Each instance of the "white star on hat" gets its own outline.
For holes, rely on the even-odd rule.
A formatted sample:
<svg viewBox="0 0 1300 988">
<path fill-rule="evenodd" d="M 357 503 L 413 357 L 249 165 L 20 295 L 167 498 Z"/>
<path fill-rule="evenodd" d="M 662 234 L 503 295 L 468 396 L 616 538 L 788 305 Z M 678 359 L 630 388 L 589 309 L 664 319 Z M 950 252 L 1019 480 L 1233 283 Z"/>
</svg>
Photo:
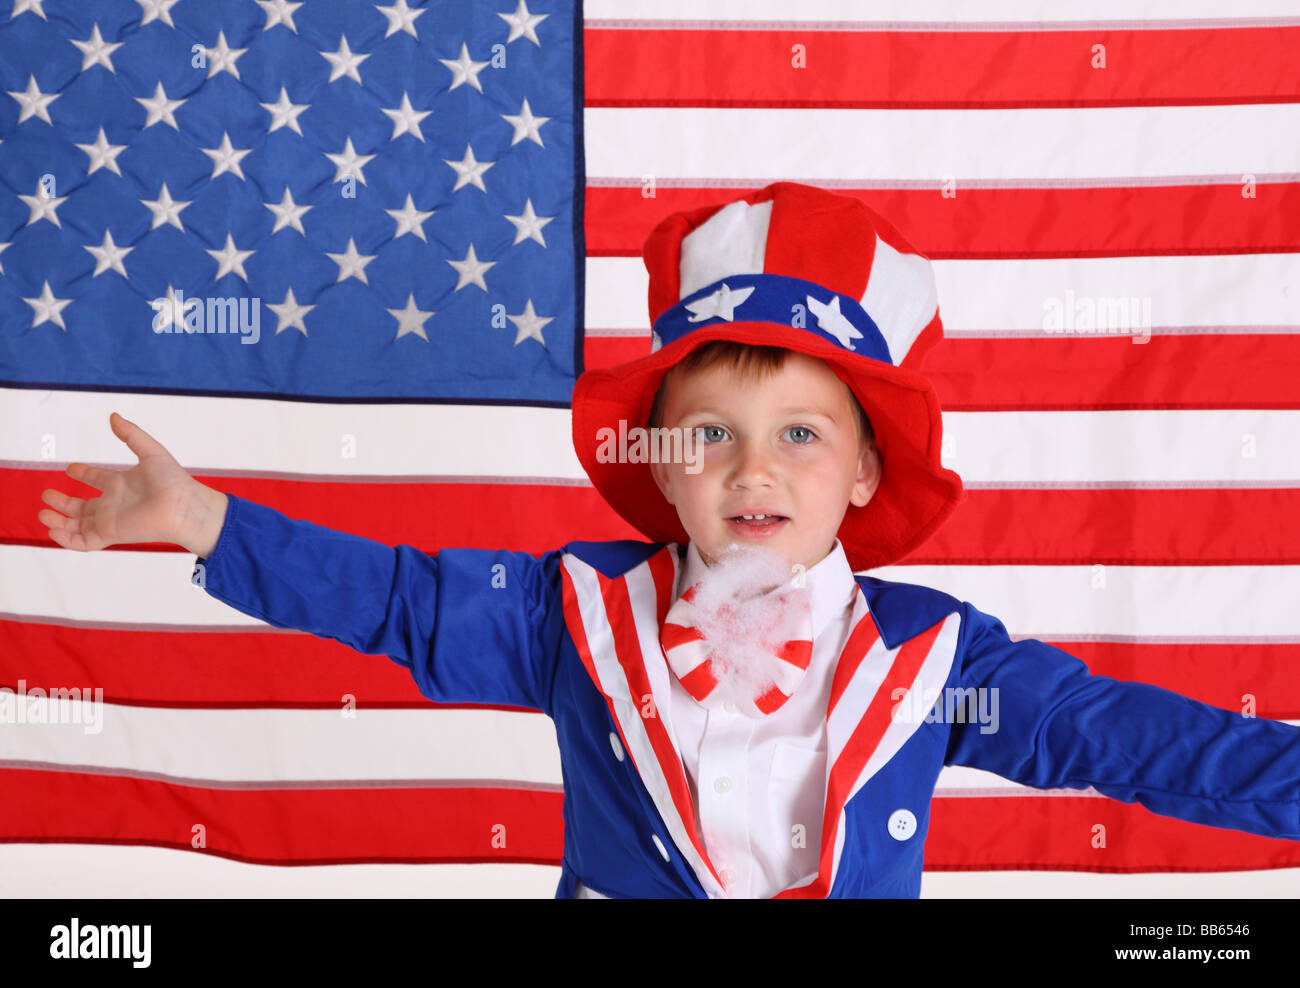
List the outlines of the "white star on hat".
<svg viewBox="0 0 1300 988">
<path fill-rule="evenodd" d="M 724 282 L 721 287 L 710 295 L 691 303 L 686 303 L 687 309 L 691 311 L 690 322 L 699 322 L 708 318 L 719 317 L 728 321 L 734 320 L 734 310 L 746 301 L 754 290 L 753 286 L 740 288 L 734 291 Z"/>
<path fill-rule="evenodd" d="M 850 350 L 856 350 L 849 340 L 863 338 L 863 334 L 843 315 L 840 309 L 840 297 L 836 294 L 829 303 L 822 303 L 807 295 L 806 299 L 809 309 L 817 318 L 819 328 L 836 337 L 840 344 Z"/>
</svg>

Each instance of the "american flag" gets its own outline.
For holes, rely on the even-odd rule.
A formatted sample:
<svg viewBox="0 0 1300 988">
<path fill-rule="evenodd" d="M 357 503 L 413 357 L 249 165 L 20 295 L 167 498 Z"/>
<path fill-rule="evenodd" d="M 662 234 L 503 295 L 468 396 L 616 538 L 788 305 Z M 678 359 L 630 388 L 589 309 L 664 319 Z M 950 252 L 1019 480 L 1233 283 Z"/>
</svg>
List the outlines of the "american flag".
<svg viewBox="0 0 1300 988">
<path fill-rule="evenodd" d="M 950 523 L 908 560 L 873 575 L 938 587 L 1084 659 L 1096 673 L 1155 683 L 1223 708 L 1300 719 L 1300 206 L 1300 16 L 1290 4 L 1158 3 L 1081 3 L 617 2 L 377 3 L 266 0 L 16 0 L 0 31 L 0 382 L 1 386 L 0 686 L 28 693 L 0 711 L 0 889 L 15 895 L 553 895 L 562 840 L 560 759 L 551 722 L 537 711 L 430 705 L 398 665 L 238 614 L 189 585 L 194 556 L 164 544 L 80 554 L 55 547 L 36 518 L 44 487 L 94 496 L 62 474 L 67 463 L 135 464 L 106 422 L 115 409 L 150 432 L 205 484 L 383 543 L 545 551 L 572 540 L 638 537 L 589 488 L 570 446 L 567 399 L 577 373 L 649 351 L 642 239 L 661 216 L 788 178 L 859 195 L 934 260 L 947 339 L 928 360 L 945 412 L 944 463 L 962 474 L 971 495 Z M 1037 792 L 972 770 L 944 769 L 935 795 L 923 896 L 1249 896 L 1295 889 L 1298 845 L 1164 818 L 1088 791 Z M 40 690 L 103 689 L 97 725 L 77 702 L 39 703 Z"/>
</svg>

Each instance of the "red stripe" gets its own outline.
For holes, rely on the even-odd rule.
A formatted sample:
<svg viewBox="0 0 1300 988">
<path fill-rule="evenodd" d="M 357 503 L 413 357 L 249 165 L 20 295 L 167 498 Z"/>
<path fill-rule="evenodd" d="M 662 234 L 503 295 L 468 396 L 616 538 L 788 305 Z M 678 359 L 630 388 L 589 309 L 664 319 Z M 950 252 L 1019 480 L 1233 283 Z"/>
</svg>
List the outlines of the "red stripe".
<svg viewBox="0 0 1300 988">
<path fill-rule="evenodd" d="M 1172 409 L 1300 409 L 1300 335 L 1288 333 L 1202 333 L 1183 335 L 1151 335 L 1147 343 L 1134 343 L 1141 335 L 1038 335 L 1021 338 L 944 338 L 924 362 L 923 372 L 933 381 L 944 411 Z M 643 357 L 649 352 L 649 330 L 640 336 L 588 336 L 585 349 L 587 368 L 605 368 Z"/>
<path fill-rule="evenodd" d="M 286 789 L 248 790 L 214 789 L 126 777 L 0 768 L 0 790 L 23 797 L 0 801 L 0 843 L 74 843 L 159 846 L 257 864 L 290 865 L 369 863 L 530 863 L 559 866 L 563 847 L 562 793 L 527 789 L 429 788 Z M 926 870 L 1065 870 L 1122 873 L 1269 869 L 1300 866 L 1300 842 L 1279 840 L 1162 817 L 1142 808 L 1106 798 L 1055 797 L 945 797 L 933 799 L 926 848 Z M 1093 827 L 1100 822 L 1107 827 L 1107 848 L 1092 848 Z M 193 848 L 195 824 L 205 826 L 206 848 Z M 492 847 L 493 827 L 504 825 L 505 847 Z"/>
<path fill-rule="evenodd" d="M 929 653 L 943 625 L 943 620 L 915 636 L 899 648 L 884 678 L 842 750 L 835 758 L 829 777 L 823 823 L 818 878 L 801 889 L 788 890 L 788 897 L 826 897 L 833 883 L 834 852 L 840 816 L 856 781 L 890 725 L 895 690 L 910 688 Z"/>
<path fill-rule="evenodd" d="M 712 669 L 712 660 L 706 660 L 684 676 L 679 677 L 679 681 L 689 694 L 697 700 L 703 699 L 716 687 L 718 680 Z"/>
<path fill-rule="evenodd" d="M 1288 252 L 1300 249 L 1300 182 L 1257 183 L 1254 198 L 1243 198 L 1241 184 L 1235 176 L 1224 184 L 1146 185 L 1107 187 L 1014 187 L 980 188 L 963 186 L 959 176 L 955 196 L 942 196 L 938 179 L 925 188 L 835 188 L 835 192 L 859 198 L 906 234 L 915 249 L 933 259 L 994 259 Z M 762 186 L 656 186 L 654 197 L 645 197 L 639 184 L 630 186 L 587 186 L 585 212 L 588 256 L 640 257 L 643 242 L 655 224 L 671 212 L 728 202 Z M 1123 217 L 1123 223 L 1098 223 L 1098 216 Z"/>
<path fill-rule="evenodd" d="M 584 33 L 586 106 L 640 106 L 935 108 L 1058 107 L 1290 102 L 1300 96 L 1300 70 L 1294 53 L 1300 49 L 1300 26 L 1132 30 L 1098 27 L 1076 30 L 833 31 L 791 27 L 769 30 L 701 29 L 587 29 Z M 1106 66 L 1093 68 L 1094 45 L 1105 45 Z M 690 65 L 690 71 L 665 71 L 672 65 Z M 794 67 L 801 51 L 803 68 Z"/>
<path fill-rule="evenodd" d="M 812 654 L 812 642 L 804 640 L 786 641 L 779 651 L 777 657 L 800 669 L 807 670 Z"/>
<path fill-rule="evenodd" d="M 945 797 L 933 799 L 925 853 L 925 870 L 940 871 L 983 870 L 1064 870 L 1106 873 L 1239 871 L 1300 866 L 1300 843 L 1198 824 L 1156 814 L 1141 806 L 1107 798 L 1057 796 L 1049 797 Z M 1106 847 L 1093 847 L 1098 825 L 1105 828 Z"/>
<path fill-rule="evenodd" d="M 673 623 L 666 623 L 661 626 L 660 640 L 664 648 L 669 650 L 690 642 L 704 640 L 704 633 L 697 626 L 684 626 Z"/>
<path fill-rule="evenodd" d="M 879 638 L 879 631 L 869 610 L 856 624 L 838 660 L 832 680 L 831 694 L 828 701 L 827 720 L 832 714 L 858 667 Z"/>
<path fill-rule="evenodd" d="M 755 707 L 764 714 L 769 714 L 779 708 L 790 697 L 778 688 L 774 686 L 755 700 Z"/>
<path fill-rule="evenodd" d="M 271 707 L 337 709 L 339 695 L 354 693 L 361 708 L 527 709 L 508 706 L 433 704 L 419 693 L 407 670 L 385 658 L 361 655 L 332 640 L 271 629 L 234 634 L 127 631 L 72 627 L 0 620 L 0 686 L 16 690 L 21 679 L 27 688 L 103 688 L 105 702 L 131 705 L 214 708 Z M 1152 683 L 1221 708 L 1240 709 L 1242 695 L 1249 693 L 1259 698 L 1258 716 L 1300 720 L 1300 643 L 1160 643 L 1048 641 L 1083 660 L 1094 674 Z"/>
<path fill-rule="evenodd" d="M 1134 564 L 1300 564 L 1300 488 L 1258 489 L 1187 489 L 967 490 L 967 500 L 944 526 L 906 561 L 915 563 Z M 588 487 L 496 484 L 378 484 L 245 478 L 205 477 L 207 485 L 276 508 L 285 514 L 394 545 L 406 543 L 432 553 L 447 545 L 541 553 L 575 540 L 643 539 Z M 0 513 L 0 543 L 56 546 L 36 519 L 42 488 L 53 487 L 71 492 L 79 486 L 55 470 L 0 469 L 4 506 Z M 158 551 L 181 552 L 176 546 L 154 546 Z M 482 509 L 465 513 L 466 502 Z"/>
<path fill-rule="evenodd" d="M 944 411 L 1170 409 L 1300 409 L 1300 334 L 1206 333 L 1183 335 L 1148 335 L 1144 344 L 1140 332 L 1127 335 L 1036 335 L 1031 338 L 946 338 L 931 350 L 923 369 L 935 384 Z"/>
<path fill-rule="evenodd" d="M 141 844 L 191 850 L 249 863 L 282 865 L 489 862 L 558 864 L 563 850 L 562 792 L 533 789 L 442 787 L 410 788 L 362 787 L 353 788 L 227 789 L 105 775 L 5 768 L 0 773 L 0 842 Z M 207 846 L 192 847 L 199 832 Z"/>
</svg>

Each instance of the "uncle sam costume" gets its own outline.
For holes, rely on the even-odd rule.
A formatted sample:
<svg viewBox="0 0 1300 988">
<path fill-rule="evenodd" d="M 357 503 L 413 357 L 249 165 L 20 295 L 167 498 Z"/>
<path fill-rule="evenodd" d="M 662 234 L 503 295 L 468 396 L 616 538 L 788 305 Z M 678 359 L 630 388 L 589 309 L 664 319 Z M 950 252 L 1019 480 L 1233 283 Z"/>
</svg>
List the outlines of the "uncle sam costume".
<svg viewBox="0 0 1300 988">
<path fill-rule="evenodd" d="M 932 386 L 914 367 L 942 333 L 930 265 L 891 226 L 856 200 L 794 183 L 777 183 L 729 203 L 671 215 L 645 243 L 654 333 L 649 357 L 580 377 L 573 398 L 574 448 L 601 496 L 652 541 L 574 542 L 538 556 L 502 550 L 397 548 L 293 518 L 232 495 L 216 547 L 201 563 L 206 592 L 273 625 L 301 629 L 401 663 L 431 701 L 529 706 L 552 717 L 561 754 L 565 839 L 557 897 L 918 897 L 930 800 L 943 765 L 970 766 L 1037 788 L 1087 788 L 1176 818 L 1300 841 L 1300 728 L 1238 715 L 1153 686 L 1091 675 L 1083 662 L 1039 641 L 1012 642 L 999 620 L 940 591 L 852 573 L 902 558 L 941 524 L 961 500 L 960 478 L 939 464 L 940 412 Z M 786 347 L 823 359 L 854 393 L 871 421 L 884 466 L 880 487 L 866 507 L 849 506 L 830 557 L 811 568 L 849 584 L 849 595 L 824 634 L 800 689 L 763 727 L 777 735 L 802 715 L 802 743 L 817 755 L 799 807 L 806 847 L 771 829 L 744 845 L 766 864 L 761 876 L 737 881 L 738 854 L 714 841 L 700 766 L 710 757 L 708 720 L 683 693 L 660 645 L 663 622 L 699 558 L 672 507 L 659 495 L 646 464 L 600 462 L 595 452 L 601 427 L 643 424 L 665 371 L 692 350 L 713 339 Z M 945 717 L 943 696 L 970 697 L 995 690 L 1000 714 L 995 731 L 971 717 Z M 931 717 L 903 716 L 917 696 L 940 697 Z M 747 783 L 759 794 L 779 785 L 751 768 Z"/>
</svg>

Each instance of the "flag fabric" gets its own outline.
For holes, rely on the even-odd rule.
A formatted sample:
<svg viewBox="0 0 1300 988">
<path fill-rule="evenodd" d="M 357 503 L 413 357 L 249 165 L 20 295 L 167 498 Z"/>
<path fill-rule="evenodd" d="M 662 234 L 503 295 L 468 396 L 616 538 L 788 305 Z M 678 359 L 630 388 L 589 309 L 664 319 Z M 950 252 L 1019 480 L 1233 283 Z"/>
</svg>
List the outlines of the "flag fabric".
<svg viewBox="0 0 1300 988">
<path fill-rule="evenodd" d="M 128 546 L 85 555 L 56 547 L 36 518 L 44 487 L 94 496 L 62 473 L 72 460 L 127 468 L 135 459 L 107 428 L 113 409 L 138 422 L 204 483 L 305 519 L 393 544 L 547 550 L 574 540 L 638 537 L 591 490 L 571 448 L 567 399 L 577 374 L 649 352 L 642 240 L 660 217 L 787 178 L 859 195 L 934 261 L 946 337 L 927 360 L 945 412 L 944 463 L 962 475 L 970 496 L 950 522 L 911 557 L 872 575 L 937 587 L 1085 660 L 1095 673 L 1148 682 L 1253 716 L 1300 720 L 1300 302 L 1300 16 L 1284 5 L 1147 4 L 1142 13 L 1068 4 L 872 6 L 840 2 L 334 3 L 316 0 L 17 0 L 0 21 L 0 491 L 0 854 L 0 888 L 12 894 L 553 895 L 562 843 L 562 779 L 554 729 L 539 711 L 429 704 L 398 665 L 234 612 L 189 584 L 194 557 L 175 546 Z M 1255 895 L 1295 888 L 1300 845 L 1165 818 L 1087 790 L 1035 791 L 974 770 L 946 768 L 937 782 L 922 895 Z"/>
</svg>

